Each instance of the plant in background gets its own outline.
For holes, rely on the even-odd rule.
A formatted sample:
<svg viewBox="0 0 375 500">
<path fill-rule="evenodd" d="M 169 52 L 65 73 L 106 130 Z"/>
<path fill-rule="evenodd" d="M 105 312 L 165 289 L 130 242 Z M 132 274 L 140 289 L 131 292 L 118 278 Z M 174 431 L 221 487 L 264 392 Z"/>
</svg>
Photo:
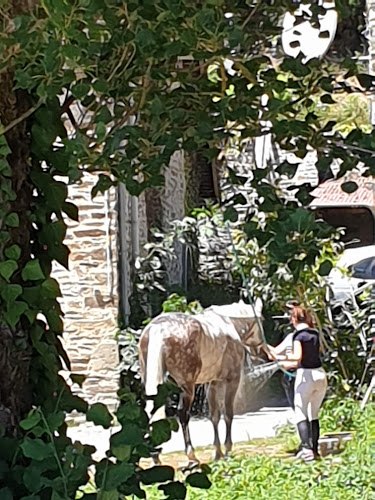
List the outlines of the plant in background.
<svg viewBox="0 0 375 500">
<path fill-rule="evenodd" d="M 164 301 L 163 306 L 163 313 L 172 312 L 182 312 L 188 314 L 193 314 L 191 315 L 197 314 L 203 311 L 202 307 L 198 301 L 193 301 L 188 303 L 186 297 L 173 293 Z"/>
<path fill-rule="evenodd" d="M 324 356 L 329 378 L 329 387 L 334 394 L 357 399 L 362 398 L 371 377 L 371 370 L 368 363 L 372 344 L 370 319 L 373 313 L 374 303 L 369 289 L 354 299 L 329 306 L 331 318 L 331 327 L 326 329 L 325 336 L 327 348 Z"/>
<path fill-rule="evenodd" d="M 196 220 L 191 217 L 186 217 L 181 220 L 171 221 L 169 230 L 164 232 L 155 229 L 152 234 L 152 241 L 144 245 L 142 254 L 137 260 L 133 274 L 133 293 L 130 299 L 132 310 L 130 321 L 133 326 L 137 327 L 149 317 L 153 317 L 162 311 L 162 302 L 167 299 L 168 294 L 176 284 L 170 282 L 170 270 L 175 265 L 180 266 L 183 255 L 189 255 L 189 265 L 194 269 L 197 250 L 196 244 L 197 236 Z M 134 314 L 135 310 L 139 313 Z"/>
</svg>

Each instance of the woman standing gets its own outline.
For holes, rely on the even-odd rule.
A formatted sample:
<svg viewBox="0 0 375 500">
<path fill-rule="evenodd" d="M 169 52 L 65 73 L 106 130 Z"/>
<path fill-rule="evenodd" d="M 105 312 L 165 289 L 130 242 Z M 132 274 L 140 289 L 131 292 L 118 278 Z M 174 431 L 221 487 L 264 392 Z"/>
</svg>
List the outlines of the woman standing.
<svg viewBox="0 0 375 500">
<path fill-rule="evenodd" d="M 313 328 L 312 316 L 302 307 L 294 304 L 291 309 L 291 322 L 295 328 L 293 336 L 293 346 L 291 351 L 281 355 L 279 347 L 268 346 L 270 359 L 281 361 L 282 368 L 289 369 L 296 369 L 296 376 L 294 392 L 294 409 L 298 431 L 301 441 L 301 450 L 296 456 L 307 462 L 315 460 L 318 456 L 318 444 L 320 429 L 318 416 L 327 388 L 327 378 L 320 359 L 320 349 L 319 332 Z"/>
</svg>

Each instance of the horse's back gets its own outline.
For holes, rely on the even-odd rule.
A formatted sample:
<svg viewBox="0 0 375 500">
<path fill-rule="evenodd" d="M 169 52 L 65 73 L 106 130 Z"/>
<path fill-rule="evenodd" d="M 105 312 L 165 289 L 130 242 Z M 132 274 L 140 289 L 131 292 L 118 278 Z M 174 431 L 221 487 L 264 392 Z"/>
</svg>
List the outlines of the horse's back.
<svg viewBox="0 0 375 500">
<path fill-rule="evenodd" d="M 194 382 L 198 375 L 202 365 L 201 352 L 201 343 L 203 332 L 201 325 L 193 316 L 181 313 L 167 313 L 160 315 L 152 320 L 144 330 L 141 336 L 139 344 L 139 352 L 141 371 L 144 375 L 149 357 L 150 356 L 155 356 L 155 351 L 152 346 L 156 344 L 160 347 L 164 370 L 169 373 L 178 385 L 183 385 L 186 381 L 190 382 Z"/>
<path fill-rule="evenodd" d="M 163 313 L 152 320 L 144 329 L 140 337 L 139 344 L 139 354 L 141 366 L 141 370 L 145 367 L 141 364 L 144 364 L 147 358 L 147 353 L 151 337 L 158 336 L 162 345 L 164 352 L 164 356 L 174 356 L 176 350 L 187 349 L 192 342 L 197 342 L 201 334 L 201 327 L 198 321 L 192 316 L 182 313 Z"/>
</svg>

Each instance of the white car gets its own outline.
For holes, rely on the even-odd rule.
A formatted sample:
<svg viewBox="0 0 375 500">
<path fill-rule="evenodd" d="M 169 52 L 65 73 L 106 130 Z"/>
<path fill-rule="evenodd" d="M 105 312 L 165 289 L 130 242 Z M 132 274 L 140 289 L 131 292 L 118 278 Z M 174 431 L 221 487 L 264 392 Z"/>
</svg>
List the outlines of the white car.
<svg viewBox="0 0 375 500">
<path fill-rule="evenodd" d="M 339 260 L 336 265 L 331 271 L 328 278 L 329 283 L 334 299 L 339 301 L 343 301 L 354 297 L 355 292 L 370 285 L 375 285 L 375 245 L 366 246 L 346 249 Z"/>
</svg>

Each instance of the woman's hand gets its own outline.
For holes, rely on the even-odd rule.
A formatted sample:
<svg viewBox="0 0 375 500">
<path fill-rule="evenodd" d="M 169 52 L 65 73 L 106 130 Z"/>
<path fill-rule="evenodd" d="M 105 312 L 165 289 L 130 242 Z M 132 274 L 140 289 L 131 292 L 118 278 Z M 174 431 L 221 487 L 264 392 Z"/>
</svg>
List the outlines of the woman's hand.
<svg viewBox="0 0 375 500">
<path fill-rule="evenodd" d="M 297 361 L 293 361 L 288 360 L 284 361 L 280 361 L 279 363 L 282 368 L 286 370 L 297 369 L 298 367 L 298 363 Z"/>
<path fill-rule="evenodd" d="M 267 344 L 267 354 L 268 358 L 272 361 L 276 360 L 277 356 L 277 355 L 273 346 Z"/>
</svg>

